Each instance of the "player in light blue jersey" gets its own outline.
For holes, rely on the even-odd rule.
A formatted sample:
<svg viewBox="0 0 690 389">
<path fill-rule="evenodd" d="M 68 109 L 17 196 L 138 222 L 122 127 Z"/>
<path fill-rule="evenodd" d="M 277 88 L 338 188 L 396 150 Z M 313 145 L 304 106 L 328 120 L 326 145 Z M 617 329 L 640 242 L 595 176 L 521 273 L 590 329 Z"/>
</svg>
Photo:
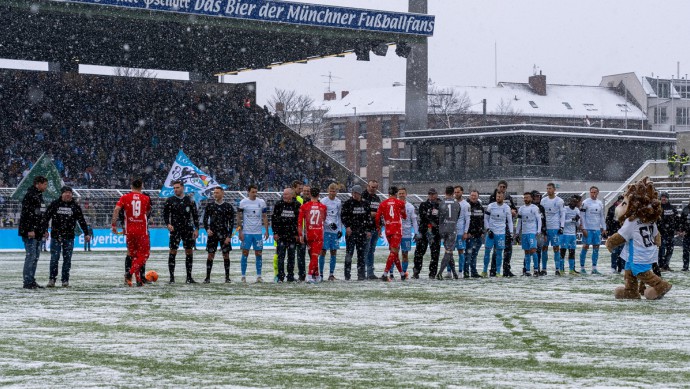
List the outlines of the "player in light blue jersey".
<svg viewBox="0 0 690 389">
<path fill-rule="evenodd" d="M 469 261 L 466 261 L 465 252 L 467 246 L 467 242 L 470 237 L 469 233 L 470 221 L 471 218 L 470 205 L 463 197 L 464 192 L 464 188 L 457 184 L 454 188 L 454 195 L 455 199 L 460 205 L 460 212 L 456 228 L 457 233 L 456 244 L 456 248 L 458 252 L 458 273 L 463 275 L 463 278 L 470 278 L 469 269 Z"/>
<path fill-rule="evenodd" d="M 242 252 L 241 261 L 241 281 L 246 283 L 246 274 L 249 251 L 253 246 L 255 253 L 257 278 L 256 282 L 259 283 L 263 281 L 261 276 L 262 270 L 262 261 L 263 241 L 268 239 L 269 234 L 267 212 L 267 207 L 264 200 L 257 198 L 258 189 L 256 185 L 251 184 L 248 188 L 248 197 L 240 201 L 238 210 L 238 226 Z M 262 234 L 262 224 L 266 232 Z"/>
<path fill-rule="evenodd" d="M 579 275 L 575 269 L 575 252 L 577 240 L 577 230 L 580 223 L 580 209 L 578 208 L 581 198 L 579 195 L 573 195 L 569 200 L 568 206 L 564 208 L 564 232 L 561 238 L 561 258 L 565 258 L 565 250 L 567 250 L 569 267 L 569 275 Z"/>
<path fill-rule="evenodd" d="M 342 203 L 340 199 L 336 197 L 337 193 L 338 185 L 332 182 L 328 188 L 328 196 L 320 200 L 322 204 L 326 205 L 327 209 L 326 219 L 324 223 L 324 245 L 318 260 L 319 264 L 319 274 L 324 274 L 325 260 L 325 256 L 328 249 L 330 252 L 330 270 L 329 281 L 335 281 L 334 271 L 335 271 L 337 251 L 340 246 L 340 240 L 342 237 L 342 223 L 341 219 Z"/>
<path fill-rule="evenodd" d="M 595 185 L 590 188 L 590 198 L 583 201 L 581 208 L 581 226 L 584 240 L 582 249 L 580 255 L 581 274 L 586 274 L 585 265 L 586 254 L 591 244 L 593 248 L 592 257 L 592 274 L 601 274 L 597 269 L 597 265 L 602 235 L 606 235 L 605 225 L 604 204 L 597 198 L 599 190 Z"/>
<path fill-rule="evenodd" d="M 538 207 L 532 203 L 532 196 L 531 192 L 525 192 L 523 196 L 524 205 L 518 209 L 518 219 L 516 237 L 516 241 L 521 244 L 525 254 L 524 266 L 525 268 L 524 276 L 530 276 L 530 263 L 534 260 L 534 275 L 539 276 L 537 251 L 537 236 L 541 230 L 541 214 Z"/>
<path fill-rule="evenodd" d="M 508 243 L 513 243 L 506 242 L 506 231 L 513 235 L 513 227 L 511 210 L 510 206 L 504 203 L 504 192 L 496 192 L 496 201 L 488 205 L 484 215 L 484 224 L 487 234 L 485 245 L 484 267 L 481 276 L 486 278 L 491 256 L 491 251 L 495 248 L 496 256 L 496 277 L 502 277 L 501 273 L 503 257 L 503 251 Z"/>
<path fill-rule="evenodd" d="M 546 188 L 547 196 L 541 199 L 540 205 L 544 208 L 546 227 L 546 239 L 542 248 L 541 261 L 541 271 L 540 275 L 547 275 L 548 248 L 549 244 L 553 247 L 555 270 L 555 275 L 560 276 L 563 269 L 563 265 L 560 254 L 560 238 L 563 234 L 564 220 L 564 203 L 562 199 L 556 196 L 554 183 L 548 183 Z"/>
<path fill-rule="evenodd" d="M 419 231 L 418 218 L 415 212 L 414 206 L 406 200 L 407 193 L 406 188 L 398 188 L 397 198 L 404 202 L 405 202 L 406 218 L 402 220 L 402 238 L 401 243 L 402 263 L 401 263 L 404 276 L 409 280 L 409 275 L 407 271 L 409 263 L 409 252 L 411 251 L 412 237 L 415 236 L 419 237 Z M 393 271 L 391 268 L 391 275 Z"/>
</svg>

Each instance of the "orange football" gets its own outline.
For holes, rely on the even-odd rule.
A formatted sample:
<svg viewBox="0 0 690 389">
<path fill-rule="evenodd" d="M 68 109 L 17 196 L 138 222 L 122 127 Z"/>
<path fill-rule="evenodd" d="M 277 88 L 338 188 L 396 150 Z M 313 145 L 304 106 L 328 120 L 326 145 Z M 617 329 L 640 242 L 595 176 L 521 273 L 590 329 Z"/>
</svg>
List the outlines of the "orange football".
<svg viewBox="0 0 690 389">
<path fill-rule="evenodd" d="M 145 277 L 149 282 L 156 282 L 158 279 L 158 273 L 155 271 L 151 270 L 146 272 Z"/>
</svg>

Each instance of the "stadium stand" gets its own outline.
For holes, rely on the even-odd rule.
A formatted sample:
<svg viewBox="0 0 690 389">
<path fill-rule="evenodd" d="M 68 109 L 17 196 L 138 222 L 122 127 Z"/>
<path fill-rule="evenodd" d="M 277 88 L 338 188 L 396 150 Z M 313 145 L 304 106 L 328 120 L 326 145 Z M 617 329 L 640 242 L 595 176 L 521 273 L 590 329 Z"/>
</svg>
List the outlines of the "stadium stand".
<svg viewBox="0 0 690 389">
<path fill-rule="evenodd" d="M 160 188 L 179 149 L 183 150 L 197 166 L 231 188 L 243 189 L 250 183 L 256 183 L 261 190 L 278 191 L 295 179 L 310 183 L 317 178 L 322 186 L 332 182 L 350 183 L 349 172 L 281 123 L 264 108 L 243 106 L 245 95 L 235 92 L 226 84 L 200 84 L 181 81 L 83 75 L 71 73 L 40 72 L 5 70 L 0 72 L 0 149 L 3 155 L 3 165 L 0 171 L 0 187 L 16 186 L 30 166 L 44 152 L 51 156 L 67 184 L 81 188 L 126 188 L 133 175 L 142 176 L 146 188 Z"/>
</svg>

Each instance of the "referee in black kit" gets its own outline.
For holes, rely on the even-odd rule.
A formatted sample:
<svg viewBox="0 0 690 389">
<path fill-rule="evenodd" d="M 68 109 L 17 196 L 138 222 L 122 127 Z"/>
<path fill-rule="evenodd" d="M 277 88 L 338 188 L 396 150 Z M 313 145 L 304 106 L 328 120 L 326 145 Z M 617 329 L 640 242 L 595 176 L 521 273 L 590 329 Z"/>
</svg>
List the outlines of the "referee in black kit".
<svg viewBox="0 0 690 389">
<path fill-rule="evenodd" d="M 213 197 L 214 201 L 206 205 L 203 218 L 204 227 L 207 232 L 208 236 L 207 244 L 206 248 L 208 252 L 207 263 L 207 271 L 204 283 L 210 283 L 210 277 L 213 265 L 213 261 L 219 244 L 223 255 L 225 274 L 225 282 L 230 283 L 229 268 L 230 264 L 229 253 L 232 249 L 231 243 L 231 239 L 234 228 L 235 218 L 235 209 L 230 203 L 224 202 L 224 189 L 216 186 L 213 190 Z"/>
<path fill-rule="evenodd" d="M 174 196 L 169 198 L 165 203 L 163 217 L 170 234 L 169 249 L 169 260 L 170 284 L 174 283 L 175 260 L 178 248 L 181 241 L 185 250 L 186 282 L 190 284 L 196 283 L 192 277 L 193 248 L 199 233 L 199 219 L 197 209 L 195 203 L 188 197 L 184 194 L 184 186 L 180 180 L 173 182 Z"/>
</svg>

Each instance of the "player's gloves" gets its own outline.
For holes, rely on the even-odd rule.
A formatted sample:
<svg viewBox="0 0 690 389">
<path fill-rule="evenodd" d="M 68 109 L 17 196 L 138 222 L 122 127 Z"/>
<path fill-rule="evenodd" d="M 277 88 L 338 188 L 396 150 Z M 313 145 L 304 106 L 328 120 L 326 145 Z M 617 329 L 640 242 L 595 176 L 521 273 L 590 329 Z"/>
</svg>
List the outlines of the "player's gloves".
<svg viewBox="0 0 690 389">
<path fill-rule="evenodd" d="M 492 239 L 494 238 L 494 234 L 492 230 L 488 230 L 488 237 Z"/>
<path fill-rule="evenodd" d="M 564 231 L 562 227 L 558 229 L 558 234 L 561 235 L 565 232 Z"/>
<path fill-rule="evenodd" d="M 343 234 L 342 235 L 342 231 L 338 231 L 337 234 L 337 239 L 341 239 Z"/>
<path fill-rule="evenodd" d="M 328 226 L 333 230 L 337 230 L 337 226 L 336 223 L 332 223 Z"/>
<path fill-rule="evenodd" d="M 575 215 L 575 218 L 574 216 L 573 221 L 578 222 L 580 219 L 580 215 Z"/>
</svg>

